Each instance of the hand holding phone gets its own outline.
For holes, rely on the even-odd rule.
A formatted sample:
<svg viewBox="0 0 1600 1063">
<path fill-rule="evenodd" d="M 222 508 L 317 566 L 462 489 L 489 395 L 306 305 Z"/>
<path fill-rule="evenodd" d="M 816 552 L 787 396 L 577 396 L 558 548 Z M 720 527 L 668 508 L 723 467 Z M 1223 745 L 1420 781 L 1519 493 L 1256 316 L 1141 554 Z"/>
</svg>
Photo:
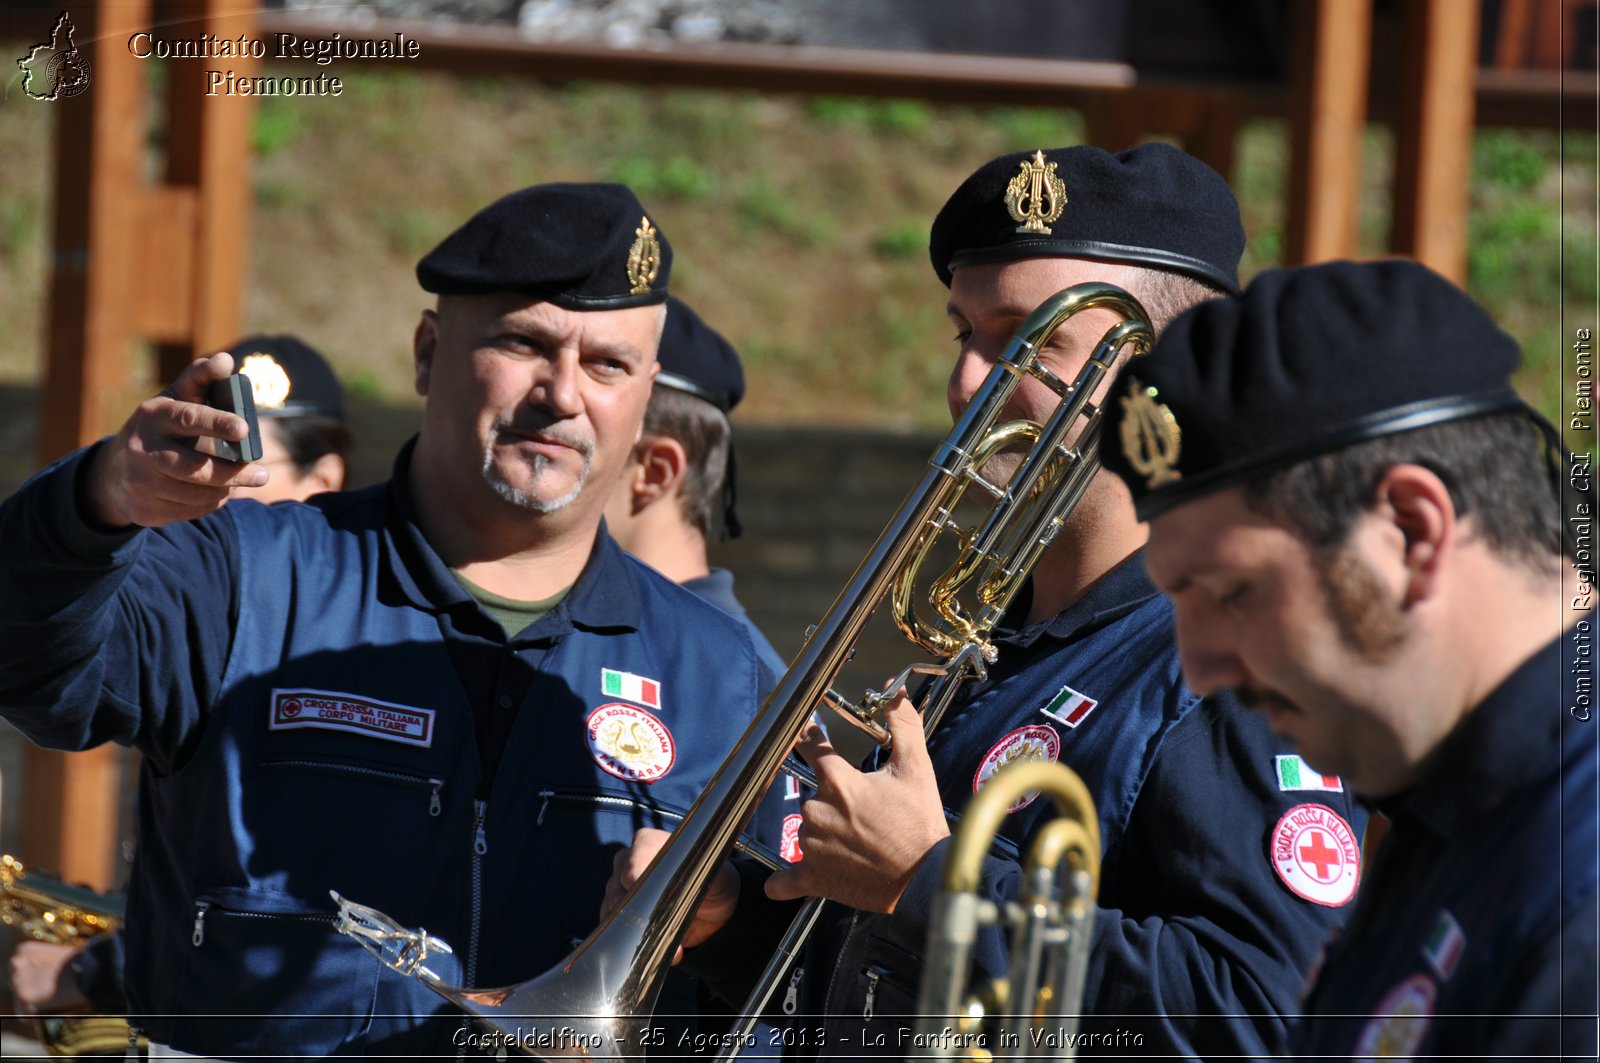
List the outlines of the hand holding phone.
<svg viewBox="0 0 1600 1063">
<path fill-rule="evenodd" d="M 242 373 L 235 373 L 208 386 L 207 405 L 238 415 L 246 420 L 249 430 L 247 438 L 236 442 L 214 437 L 211 441 L 216 456 L 240 463 L 260 460 L 263 454 L 258 420 L 253 395 L 253 388 L 248 376 Z"/>
</svg>

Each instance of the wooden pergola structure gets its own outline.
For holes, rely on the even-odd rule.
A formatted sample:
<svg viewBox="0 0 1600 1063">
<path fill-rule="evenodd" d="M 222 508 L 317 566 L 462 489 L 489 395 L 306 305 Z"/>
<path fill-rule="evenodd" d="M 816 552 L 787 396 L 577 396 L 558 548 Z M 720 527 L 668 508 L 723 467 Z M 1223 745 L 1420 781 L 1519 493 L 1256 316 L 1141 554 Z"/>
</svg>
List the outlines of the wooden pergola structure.
<svg viewBox="0 0 1600 1063">
<path fill-rule="evenodd" d="M 1402 0 L 1403 81 L 1379 100 L 1368 99 L 1374 61 L 1373 0 L 1296 0 L 1290 84 L 1165 81 L 1124 64 L 741 45 L 681 47 L 669 51 L 530 43 L 505 33 L 473 28 L 403 27 L 421 46 L 409 68 L 523 76 L 548 81 L 599 79 L 642 83 L 1080 108 L 1095 143 L 1119 149 L 1148 134 L 1173 134 L 1226 175 L 1231 168 L 1236 134 L 1246 117 L 1264 114 L 1286 118 L 1293 133 L 1286 257 L 1292 264 L 1349 256 L 1354 252 L 1363 129 L 1372 114 L 1393 122 L 1398 134 L 1391 247 L 1459 280 L 1465 273 L 1468 182 L 1475 121 L 1546 125 L 1560 82 L 1537 83 L 1478 69 L 1478 3 L 1459 0 Z M 56 103 L 56 196 L 50 282 L 49 344 L 39 456 L 48 460 L 114 430 L 139 396 L 129 394 L 130 351 L 140 339 L 156 346 L 161 379 L 240 334 L 250 205 L 248 172 L 252 112 L 249 98 L 205 97 L 202 81 L 210 67 L 251 75 L 252 60 L 170 62 L 163 98 L 152 100 L 145 68 L 126 48 L 129 34 L 149 27 L 152 0 L 99 0 L 73 6 L 79 41 L 93 68 L 92 89 Z M 23 854 L 68 879 L 107 888 L 115 875 L 119 751 L 104 749 L 69 756 L 29 750 Z M 253 37 L 282 30 L 313 38 L 332 27 L 285 13 L 256 14 L 244 0 L 176 0 L 162 10 L 188 34 Z M 158 179 L 146 177 L 146 130 L 155 106 L 166 113 L 165 165 Z M 377 36 L 399 26 L 372 26 L 346 35 Z M 1572 103 L 1593 110 L 1594 99 L 1575 94 Z"/>
</svg>

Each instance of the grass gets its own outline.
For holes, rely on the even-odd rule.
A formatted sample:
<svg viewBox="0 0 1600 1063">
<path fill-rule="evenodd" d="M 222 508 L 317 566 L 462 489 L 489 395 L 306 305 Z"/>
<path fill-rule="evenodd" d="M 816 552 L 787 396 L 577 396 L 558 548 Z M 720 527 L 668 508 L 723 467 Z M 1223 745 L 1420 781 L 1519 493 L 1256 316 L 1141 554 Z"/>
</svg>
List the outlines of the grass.
<svg viewBox="0 0 1600 1063">
<path fill-rule="evenodd" d="M 942 312 L 944 292 L 925 259 L 927 225 L 948 194 L 977 164 L 1001 152 L 1080 141 L 1084 128 L 1076 113 L 1048 109 L 955 107 L 908 101 L 658 89 L 586 83 L 541 87 L 506 78 L 452 79 L 422 72 L 342 72 L 347 88 L 342 98 L 269 100 L 257 109 L 247 328 L 297 331 L 328 351 L 354 389 L 371 397 L 410 402 L 409 343 L 417 311 L 428 302 L 411 273 L 415 260 L 458 222 L 500 193 L 537 181 L 603 179 L 627 181 L 650 205 L 677 251 L 674 286 L 742 349 L 750 380 L 742 420 L 931 427 L 947 424 L 942 382 L 955 351 Z M 1494 130 L 1479 132 L 1473 163 L 1468 286 L 1528 352 L 1519 387 L 1553 415 L 1570 387 L 1566 337 L 1595 306 L 1595 138 Z M 0 382 L 35 381 L 42 358 L 50 209 L 51 109 L 14 95 L 0 104 L 0 316 Z M 1243 269 L 1248 276 L 1283 259 L 1287 153 L 1283 127 L 1264 120 L 1245 127 L 1233 176 L 1250 237 Z M 1383 254 L 1392 150 L 1386 130 L 1373 129 L 1367 140 L 1358 254 Z"/>
</svg>

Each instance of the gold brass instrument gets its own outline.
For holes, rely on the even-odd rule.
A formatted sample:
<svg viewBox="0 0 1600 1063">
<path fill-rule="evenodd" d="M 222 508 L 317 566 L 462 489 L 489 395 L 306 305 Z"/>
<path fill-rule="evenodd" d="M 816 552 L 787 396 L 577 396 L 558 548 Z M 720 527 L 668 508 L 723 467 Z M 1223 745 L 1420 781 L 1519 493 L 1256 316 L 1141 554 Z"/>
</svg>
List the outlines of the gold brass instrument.
<svg viewBox="0 0 1600 1063">
<path fill-rule="evenodd" d="M 1042 1044 L 1054 1059 L 1076 1056 L 1075 1036 L 1093 927 L 1101 854 L 1098 820 L 1092 799 L 1078 774 L 1059 762 L 1040 759 L 1009 764 L 989 778 L 969 802 L 954 835 L 925 949 L 916 1044 L 932 1058 L 986 1063 L 993 1058 L 1039 1056 Z M 983 862 L 1009 808 L 1025 795 L 1037 791 L 1055 801 L 1059 815 L 1038 831 L 1026 857 L 1020 900 L 1003 911 L 977 895 Z M 1006 922 L 1011 924 L 1010 966 L 1006 974 L 967 994 L 971 952 L 981 929 Z"/>
<path fill-rule="evenodd" d="M 74 946 L 116 929 L 125 915 L 123 901 L 84 888 L 72 886 L 27 870 L 14 856 L 0 854 L 0 922 L 17 928 L 25 937 L 55 945 Z M 134 1036 L 123 1017 L 102 1015 L 55 1015 L 36 1018 L 37 1036 L 48 1054 L 63 1056 L 98 1055 L 125 1055 L 130 1047 L 145 1044 Z"/>
<path fill-rule="evenodd" d="M 505 1044 L 545 1059 L 619 1059 L 639 1053 L 638 1037 L 653 1009 L 672 954 L 722 861 L 780 768 L 802 776 L 805 769 L 784 766 L 791 747 L 819 704 L 827 704 L 886 745 L 881 709 L 918 673 L 937 676 L 921 705 L 926 727 L 934 727 L 962 681 L 984 676 L 997 651 L 987 637 L 1098 471 L 1095 447 L 1101 417 L 1091 397 L 1125 345 L 1142 354 L 1152 341 L 1148 316 L 1134 297 L 1111 284 L 1089 283 L 1066 288 L 1041 304 L 1012 338 L 949 436 L 936 448 L 927 471 L 887 527 L 668 842 L 615 911 L 556 967 L 527 982 L 490 990 L 448 986 L 423 965 L 429 953 L 448 947 L 423 931 L 407 930 L 382 913 L 339 897 L 339 929 L 362 943 L 392 969 L 416 978 L 475 1017 Z M 936 663 L 911 665 L 885 687 L 853 703 L 830 690 L 872 614 L 891 596 L 897 622 L 908 637 L 940 658 Z M 1121 319 L 1104 334 L 1075 380 L 1067 385 L 1040 363 L 1038 352 L 1069 318 L 1092 308 L 1106 308 Z M 930 621 L 913 607 L 909 590 L 934 538 L 952 534 L 960 555 L 929 595 L 937 616 Z M 783 943 L 742 1014 L 752 1025 L 790 955 L 796 953 L 823 902 L 812 900 Z M 1031 378 L 1054 390 L 1060 403 L 1044 424 L 999 419 L 1020 383 Z M 958 527 L 952 513 L 972 485 L 993 497 L 986 520 L 971 532 Z M 1007 483 L 989 483 L 982 471 L 994 453 L 1021 442 L 1032 447 Z M 959 592 L 973 595 L 971 607 L 957 603 Z"/>
</svg>

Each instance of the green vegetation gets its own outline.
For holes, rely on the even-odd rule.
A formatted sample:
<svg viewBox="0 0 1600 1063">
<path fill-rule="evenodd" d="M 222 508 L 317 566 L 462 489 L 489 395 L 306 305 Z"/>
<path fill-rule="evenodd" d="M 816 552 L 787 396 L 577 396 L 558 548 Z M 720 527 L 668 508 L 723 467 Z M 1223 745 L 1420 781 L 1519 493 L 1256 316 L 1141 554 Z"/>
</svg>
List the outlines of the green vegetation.
<svg viewBox="0 0 1600 1063">
<path fill-rule="evenodd" d="M 507 78 L 450 79 L 436 74 L 343 71 L 343 97 L 265 100 L 258 108 L 247 327 L 292 329 L 325 346 L 362 396 L 412 402 L 408 351 L 416 313 L 426 302 L 411 274 L 415 259 L 468 214 L 499 194 L 537 180 L 609 179 L 628 182 L 650 204 L 677 251 L 674 287 L 740 346 L 749 364 L 750 389 L 743 420 L 929 427 L 947 424 L 942 384 L 955 349 L 942 312 L 944 291 L 926 263 L 926 227 L 945 197 L 976 164 L 1000 152 L 1081 141 L 1084 127 L 1077 114 L 1049 109 L 953 107 L 917 101 L 763 95 L 577 83 L 552 89 Z M 1524 345 L 1529 361 L 1520 383 L 1528 396 L 1553 414 L 1562 400 L 1570 334 L 1595 321 L 1595 139 L 1487 129 L 1478 135 L 1473 171 L 1468 287 Z M 13 93 L 0 104 L 0 318 L 0 381 L 36 380 L 44 346 L 53 110 Z M 1288 150 L 1281 125 L 1263 121 L 1245 127 L 1233 176 L 1250 234 L 1245 275 L 1282 261 Z M 1382 255 L 1389 218 L 1390 136 L 1377 128 L 1368 137 L 1359 255 Z"/>
</svg>

